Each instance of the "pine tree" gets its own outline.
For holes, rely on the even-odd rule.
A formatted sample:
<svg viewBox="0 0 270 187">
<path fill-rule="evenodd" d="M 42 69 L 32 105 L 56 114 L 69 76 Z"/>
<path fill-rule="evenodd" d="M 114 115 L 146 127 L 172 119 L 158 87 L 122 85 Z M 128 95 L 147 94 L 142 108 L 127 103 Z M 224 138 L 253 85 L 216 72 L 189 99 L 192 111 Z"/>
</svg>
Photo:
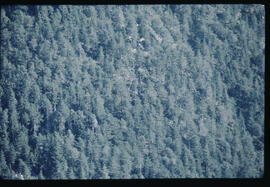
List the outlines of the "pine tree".
<svg viewBox="0 0 270 187">
<path fill-rule="evenodd" d="M 108 168 L 110 172 L 109 173 L 110 178 L 114 178 L 117 179 L 121 178 L 122 171 L 121 170 L 119 158 L 119 156 L 118 147 L 117 149 L 115 145 L 113 151 L 113 156 L 112 156 L 109 168 Z"/>
<path fill-rule="evenodd" d="M 63 149 L 62 144 L 63 146 L 63 139 L 58 135 L 60 134 L 56 132 L 51 135 L 50 134 L 47 141 L 49 141 L 49 146 L 45 147 L 46 148 L 45 152 L 46 156 L 43 173 L 44 175 L 46 172 L 46 178 L 61 179 L 65 178 L 65 174 L 67 169 L 67 164 L 65 164 L 65 161 L 63 153 Z"/>
<path fill-rule="evenodd" d="M 107 165 L 103 165 L 103 166 L 100 178 L 103 179 L 110 179 L 109 172 L 106 166 Z"/>
<path fill-rule="evenodd" d="M 0 155 L 0 164 L 1 162 L 0 167 L 0 176 L 3 178 L 7 178 L 11 177 L 11 174 L 6 162 L 4 153 L 3 152 L 1 148 Z"/>
<path fill-rule="evenodd" d="M 121 178 L 129 178 L 131 177 L 130 173 L 131 173 L 132 166 L 131 159 L 130 155 L 125 151 L 120 155 L 120 161 L 121 169 L 123 172 L 123 176 L 122 174 Z"/>
<path fill-rule="evenodd" d="M 8 131 L 7 132 L 8 128 L 7 129 L 8 125 L 8 111 L 6 108 L 4 111 L 0 111 L 1 116 L 0 117 L 0 124 L 1 122 L 0 131 L 0 150 L 3 150 L 1 151 L 6 152 L 8 150 L 9 146 L 9 142 Z"/>
<path fill-rule="evenodd" d="M 76 174 L 77 174 L 76 176 L 81 179 L 87 179 L 88 177 L 89 169 L 87 168 L 89 168 L 88 164 L 87 159 L 83 151 L 82 151 L 79 156 L 78 160 L 75 162 L 77 163 L 75 169 L 76 167 Z"/>
<path fill-rule="evenodd" d="M 27 127 L 26 129 L 23 125 L 20 129 L 20 130 L 17 136 L 17 141 L 15 145 L 16 151 L 17 151 L 19 156 L 25 161 L 27 162 L 29 159 L 30 154 L 30 150 L 28 136 L 28 132 Z"/>
<path fill-rule="evenodd" d="M 41 169 L 38 176 L 39 181 L 40 180 L 44 180 L 45 179 L 43 173 L 43 171 Z"/>
</svg>

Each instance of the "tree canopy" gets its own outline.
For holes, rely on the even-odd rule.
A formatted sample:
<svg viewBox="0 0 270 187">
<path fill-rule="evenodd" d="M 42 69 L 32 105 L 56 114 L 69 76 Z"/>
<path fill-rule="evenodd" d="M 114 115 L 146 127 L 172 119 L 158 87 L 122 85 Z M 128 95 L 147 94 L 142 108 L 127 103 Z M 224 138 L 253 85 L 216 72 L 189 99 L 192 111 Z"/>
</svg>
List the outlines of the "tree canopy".
<svg viewBox="0 0 270 187">
<path fill-rule="evenodd" d="M 0 93 L 0 177 L 7 179 L 80 179 L 139 178 L 255 178 L 264 176 L 264 119 L 265 11 L 263 5 L 206 5 L 100 5 L 90 6 L 61 5 L 57 6 L 17 5 L 1 6 L 1 68 Z"/>
</svg>

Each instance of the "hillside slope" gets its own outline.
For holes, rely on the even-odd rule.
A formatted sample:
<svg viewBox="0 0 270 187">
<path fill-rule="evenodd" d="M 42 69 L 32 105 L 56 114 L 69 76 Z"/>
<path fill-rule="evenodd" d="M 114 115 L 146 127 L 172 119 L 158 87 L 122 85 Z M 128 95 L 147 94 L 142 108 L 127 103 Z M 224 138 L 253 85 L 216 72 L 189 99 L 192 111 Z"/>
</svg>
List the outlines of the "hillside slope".
<svg viewBox="0 0 270 187">
<path fill-rule="evenodd" d="M 0 177 L 8 179 L 75 179 L 116 178 L 239 178 L 262 177 L 264 173 L 264 74 L 265 32 L 264 7 L 260 5 L 188 5 L 68 6 L 1 6 L 1 58 L 0 117 Z"/>
</svg>

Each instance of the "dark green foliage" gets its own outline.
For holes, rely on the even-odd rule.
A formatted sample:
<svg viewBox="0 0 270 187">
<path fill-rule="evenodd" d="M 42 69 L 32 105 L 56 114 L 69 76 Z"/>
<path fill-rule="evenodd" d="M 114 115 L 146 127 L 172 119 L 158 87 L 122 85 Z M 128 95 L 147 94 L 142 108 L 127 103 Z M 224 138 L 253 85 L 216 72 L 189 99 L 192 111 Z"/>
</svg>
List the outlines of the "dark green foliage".
<svg viewBox="0 0 270 187">
<path fill-rule="evenodd" d="M 0 90 L 0 177 L 7 179 L 59 179 L 156 178 L 238 178 L 262 177 L 264 173 L 264 57 L 265 48 L 264 10 L 262 5 L 189 5 L 73 6 L 1 6 L 1 67 Z"/>
<path fill-rule="evenodd" d="M 3 177 L 10 178 L 11 176 L 10 169 L 9 171 L 8 166 L 5 159 L 5 156 L 2 150 L 1 149 L 0 156 L 0 164 L 1 162 L 0 168 L 1 176 Z"/>
</svg>

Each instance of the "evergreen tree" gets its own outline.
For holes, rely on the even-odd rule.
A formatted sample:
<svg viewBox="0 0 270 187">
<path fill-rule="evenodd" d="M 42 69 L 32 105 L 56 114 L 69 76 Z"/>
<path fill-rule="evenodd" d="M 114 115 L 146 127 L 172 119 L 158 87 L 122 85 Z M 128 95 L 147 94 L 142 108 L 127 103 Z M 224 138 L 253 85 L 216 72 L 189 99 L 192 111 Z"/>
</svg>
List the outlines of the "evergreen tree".
<svg viewBox="0 0 270 187">
<path fill-rule="evenodd" d="M 1 162 L 0 167 L 0 176 L 4 178 L 8 178 L 11 177 L 11 174 L 6 162 L 5 157 L 5 156 L 2 150 L 1 149 L 0 156 L 0 164 Z"/>
<path fill-rule="evenodd" d="M 31 175 L 30 171 L 28 167 L 24 162 L 24 161 L 20 159 L 18 160 L 18 164 L 16 172 L 18 175 L 23 175 L 21 176 L 22 178 L 23 179 L 30 179 Z"/>
<path fill-rule="evenodd" d="M 6 151 L 8 150 L 9 146 L 8 128 L 8 111 L 6 108 L 4 111 L 0 111 L 1 116 L 0 119 L 1 120 L 0 123 L 1 123 L 0 130 L 0 135 L 1 133 L 0 140 L 0 149 L 5 152 Z"/>
</svg>

